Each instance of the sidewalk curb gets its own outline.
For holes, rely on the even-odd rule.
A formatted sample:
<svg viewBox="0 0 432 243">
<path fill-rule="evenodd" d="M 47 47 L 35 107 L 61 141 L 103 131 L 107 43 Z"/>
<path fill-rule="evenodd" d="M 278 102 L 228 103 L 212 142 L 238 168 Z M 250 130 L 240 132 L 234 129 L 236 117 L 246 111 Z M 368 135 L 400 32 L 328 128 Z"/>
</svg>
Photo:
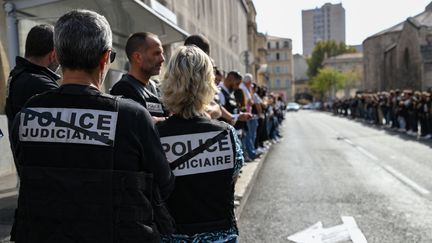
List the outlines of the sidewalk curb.
<svg viewBox="0 0 432 243">
<path fill-rule="evenodd" d="M 272 151 L 274 145 L 275 144 L 271 145 L 267 152 L 256 162 L 250 162 L 253 163 L 257 163 L 256 167 L 252 173 L 252 175 L 246 183 L 246 187 L 245 185 L 243 196 L 236 193 L 235 194 L 236 202 L 237 200 L 239 201 L 239 205 L 235 208 L 235 214 L 237 221 L 239 221 L 243 210 L 246 203 L 253 188 L 258 175 L 263 165 L 267 158 L 267 157 Z M 239 181 L 242 179 L 240 176 Z M 249 178 L 245 178 L 246 181 Z"/>
</svg>

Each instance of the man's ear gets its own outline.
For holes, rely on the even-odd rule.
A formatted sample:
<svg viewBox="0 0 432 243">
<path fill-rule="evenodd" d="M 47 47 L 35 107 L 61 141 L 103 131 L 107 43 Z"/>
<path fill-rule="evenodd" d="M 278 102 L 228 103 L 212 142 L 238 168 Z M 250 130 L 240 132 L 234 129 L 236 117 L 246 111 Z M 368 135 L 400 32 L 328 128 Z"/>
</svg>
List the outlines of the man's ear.
<svg viewBox="0 0 432 243">
<path fill-rule="evenodd" d="M 99 66 L 102 71 L 104 69 L 106 65 L 108 65 L 110 61 L 109 59 L 110 59 L 109 55 L 110 51 L 105 51 L 101 56 L 99 62 Z"/>
<path fill-rule="evenodd" d="M 140 52 L 136 51 L 132 53 L 132 60 L 135 62 L 139 64 L 141 64 L 142 60 L 142 56 Z"/>
<path fill-rule="evenodd" d="M 49 54 L 49 61 L 50 63 L 57 62 L 58 62 L 56 51 L 53 49 Z"/>
</svg>

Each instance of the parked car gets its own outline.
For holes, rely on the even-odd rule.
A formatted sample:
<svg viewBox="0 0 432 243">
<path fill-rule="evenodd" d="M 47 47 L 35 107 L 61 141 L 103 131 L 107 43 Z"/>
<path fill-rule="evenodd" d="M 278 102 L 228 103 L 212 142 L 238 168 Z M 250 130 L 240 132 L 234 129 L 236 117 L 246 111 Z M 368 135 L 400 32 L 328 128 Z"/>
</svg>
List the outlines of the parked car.
<svg viewBox="0 0 432 243">
<path fill-rule="evenodd" d="M 303 104 L 302 109 L 309 110 L 314 108 L 314 107 L 313 103 L 309 103 L 304 105 Z"/>
<path fill-rule="evenodd" d="M 287 106 L 286 110 L 289 111 L 298 111 L 300 109 L 300 105 L 297 103 L 293 102 L 289 102 L 287 105 Z"/>
<path fill-rule="evenodd" d="M 322 103 L 320 102 L 314 102 L 313 105 L 312 109 L 317 110 L 321 110 L 322 108 Z"/>
</svg>

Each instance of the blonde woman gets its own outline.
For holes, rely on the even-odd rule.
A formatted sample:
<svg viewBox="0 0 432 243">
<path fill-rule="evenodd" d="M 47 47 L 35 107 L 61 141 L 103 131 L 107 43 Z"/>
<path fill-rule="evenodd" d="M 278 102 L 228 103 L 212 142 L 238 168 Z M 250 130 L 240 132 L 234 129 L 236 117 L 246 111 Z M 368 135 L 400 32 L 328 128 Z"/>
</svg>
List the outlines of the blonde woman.
<svg viewBox="0 0 432 243">
<path fill-rule="evenodd" d="M 214 73 L 210 58 L 201 50 L 194 46 L 185 46 L 179 48 L 173 55 L 167 66 L 161 86 L 163 104 L 174 114 L 165 121 L 157 125 L 160 134 L 162 145 L 172 170 L 176 176 L 176 185 L 174 191 L 168 200 L 168 207 L 176 223 L 177 229 L 176 234 L 162 237 L 164 242 L 237 242 L 238 231 L 234 214 L 234 185 L 239 172 L 244 162 L 239 140 L 233 127 L 226 123 L 208 118 L 205 112 L 207 106 L 213 99 L 217 89 L 214 83 Z"/>
</svg>

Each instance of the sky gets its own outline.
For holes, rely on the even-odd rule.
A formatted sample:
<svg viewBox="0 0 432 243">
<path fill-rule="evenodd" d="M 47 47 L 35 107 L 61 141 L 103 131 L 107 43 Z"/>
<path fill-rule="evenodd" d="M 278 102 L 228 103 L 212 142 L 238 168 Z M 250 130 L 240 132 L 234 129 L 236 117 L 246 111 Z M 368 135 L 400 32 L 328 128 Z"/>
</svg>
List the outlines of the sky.
<svg viewBox="0 0 432 243">
<path fill-rule="evenodd" d="M 334 4 L 341 3 L 345 10 L 346 26 L 346 43 L 349 45 L 356 45 L 360 44 L 368 37 L 383 30 L 393 26 L 405 20 L 409 17 L 414 16 L 424 11 L 425 8 L 432 0 L 326 0 L 253 0 L 257 13 L 256 21 L 259 32 L 266 33 L 273 36 L 286 37 L 292 39 L 293 43 L 293 54 L 298 53 L 302 53 L 302 22 L 301 11 L 320 7 L 328 2 Z"/>
</svg>

